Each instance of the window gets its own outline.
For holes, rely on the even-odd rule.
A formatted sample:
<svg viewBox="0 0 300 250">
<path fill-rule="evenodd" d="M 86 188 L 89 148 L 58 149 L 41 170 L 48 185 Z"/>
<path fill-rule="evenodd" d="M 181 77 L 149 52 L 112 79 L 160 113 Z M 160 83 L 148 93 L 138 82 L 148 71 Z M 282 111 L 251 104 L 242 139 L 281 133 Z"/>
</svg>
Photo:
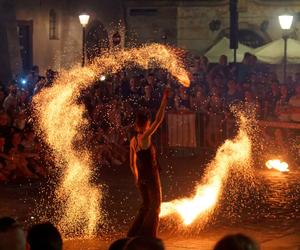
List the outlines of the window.
<svg viewBox="0 0 300 250">
<path fill-rule="evenodd" d="M 49 39 L 52 40 L 58 40 L 57 27 L 57 15 L 56 13 L 52 8 L 49 13 Z"/>
<path fill-rule="evenodd" d="M 158 13 L 157 9 L 130 9 L 130 16 L 153 16 L 157 15 L 157 11 Z"/>
</svg>

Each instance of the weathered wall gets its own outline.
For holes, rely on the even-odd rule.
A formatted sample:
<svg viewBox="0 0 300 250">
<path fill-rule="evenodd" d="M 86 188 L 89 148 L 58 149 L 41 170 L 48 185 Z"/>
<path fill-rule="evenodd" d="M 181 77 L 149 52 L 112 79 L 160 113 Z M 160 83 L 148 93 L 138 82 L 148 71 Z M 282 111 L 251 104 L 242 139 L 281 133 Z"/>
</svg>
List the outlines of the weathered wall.
<svg viewBox="0 0 300 250">
<path fill-rule="evenodd" d="M 218 4 L 214 7 L 210 6 L 178 6 L 178 45 L 188 49 L 193 50 L 199 53 L 203 53 L 208 46 L 212 45 L 219 36 L 222 31 L 229 28 L 229 9 L 228 4 Z M 268 38 L 272 40 L 280 38 L 282 34 L 278 20 L 278 15 L 279 15 L 288 11 L 295 13 L 300 11 L 300 1 L 284 1 L 270 2 L 267 4 L 263 4 L 262 2 L 253 0 L 244 1 L 240 1 L 241 3 L 239 11 L 239 24 L 240 28 L 245 28 L 254 31 L 267 39 Z M 209 23 L 215 19 L 219 19 L 221 22 L 221 28 L 217 31 L 211 31 L 209 28 Z M 267 30 L 263 33 L 260 28 L 263 21 L 268 21 L 269 23 Z M 293 24 L 294 31 L 300 27 L 299 22 L 295 21 L 294 26 Z M 294 38 L 300 38 L 297 32 L 294 32 Z"/>
<path fill-rule="evenodd" d="M 127 43 L 130 47 L 131 44 L 140 44 L 152 42 L 166 43 L 176 45 L 177 43 L 177 8 L 174 6 L 169 7 L 165 6 L 159 8 L 154 5 L 149 5 L 141 6 L 133 4 L 134 5 L 127 5 L 126 11 L 127 37 Z M 153 13 L 149 15 L 142 13 L 143 11 L 146 12 L 152 9 Z M 142 11 L 141 14 L 133 14 L 133 11 L 138 11 L 138 10 Z"/>
<path fill-rule="evenodd" d="M 98 0 L 87 0 L 83 1 L 75 0 L 42 0 L 38 1 L 34 0 L 16 0 L 17 20 L 33 20 L 33 64 L 38 65 L 42 74 L 49 68 L 56 70 L 69 67 L 76 63 L 80 63 L 82 54 L 82 27 L 79 21 L 78 15 L 83 12 L 90 14 L 90 23 L 96 19 L 102 23 L 110 35 L 118 28 L 122 34 L 124 33 L 123 16 L 121 5 L 121 1 L 117 0 L 112 1 L 106 0 L 96 1 Z M 49 13 L 51 9 L 55 10 L 57 17 L 58 40 L 49 40 Z M 90 29 L 88 25 L 87 30 Z"/>
<path fill-rule="evenodd" d="M 15 8 L 13 0 L 0 0 L 0 60 L 0 79 L 3 81 L 7 81 L 11 79 L 11 77 L 19 73 L 22 67 L 20 55 L 19 44 L 17 33 L 17 28 Z"/>
<path fill-rule="evenodd" d="M 153 41 L 162 41 L 160 32 L 166 25 L 173 34 L 174 43 L 179 46 L 197 53 L 202 54 L 210 46 L 216 42 L 224 33 L 228 33 L 229 25 L 229 0 L 188 0 L 184 1 L 174 0 L 173 1 L 167 0 L 126 0 L 126 18 L 127 26 L 130 31 L 135 31 L 134 39 L 139 43 Z M 253 31 L 265 40 L 265 42 L 280 38 L 282 34 L 278 21 L 278 15 L 290 11 L 295 14 L 300 11 L 300 0 L 239 0 L 239 25 L 241 29 L 245 29 Z M 130 10 L 137 8 L 145 9 L 148 8 L 157 9 L 157 15 L 151 16 L 130 16 Z M 221 20 L 221 27 L 217 31 L 212 31 L 209 27 L 210 22 L 214 20 Z M 297 32 L 300 23 L 297 20 L 294 24 L 294 28 L 293 37 L 300 38 Z M 268 25 L 266 30 L 262 31 L 261 26 L 264 21 L 268 21 Z M 174 13 L 175 8 L 177 13 Z M 176 23 L 173 19 L 176 18 Z"/>
</svg>

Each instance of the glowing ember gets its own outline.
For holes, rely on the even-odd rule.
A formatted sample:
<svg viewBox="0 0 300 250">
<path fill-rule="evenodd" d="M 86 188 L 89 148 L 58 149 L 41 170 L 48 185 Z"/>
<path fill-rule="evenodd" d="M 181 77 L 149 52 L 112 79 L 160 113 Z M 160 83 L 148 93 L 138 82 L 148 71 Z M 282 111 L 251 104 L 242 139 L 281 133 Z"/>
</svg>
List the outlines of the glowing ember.
<svg viewBox="0 0 300 250">
<path fill-rule="evenodd" d="M 266 163 L 266 167 L 269 169 L 273 169 L 277 170 L 281 172 L 289 172 L 289 168 L 288 170 L 289 165 L 285 162 L 281 162 L 279 159 L 275 159 L 273 160 L 268 160 Z"/>
<path fill-rule="evenodd" d="M 247 134 L 246 128 L 247 128 L 248 121 L 242 114 L 240 117 L 240 127 L 238 135 L 232 140 L 227 140 L 218 150 L 215 159 L 210 163 L 203 180 L 196 188 L 196 192 L 192 197 L 175 200 L 170 202 L 166 202 L 162 204 L 160 217 L 163 217 L 177 213 L 182 218 L 184 225 L 190 225 L 197 219 L 202 219 L 203 223 L 208 220 L 209 217 L 213 212 L 221 195 L 231 167 L 234 168 L 241 168 L 249 164 L 251 156 L 251 142 Z"/>
<path fill-rule="evenodd" d="M 144 47 L 127 50 L 122 50 L 96 58 L 89 66 L 82 68 L 78 66 L 73 67 L 71 70 L 62 72 L 51 88 L 46 88 L 34 97 L 34 105 L 39 127 L 46 141 L 53 151 L 57 165 L 60 169 L 62 175 L 61 182 L 57 191 L 57 197 L 64 206 L 61 211 L 62 217 L 59 225 L 64 234 L 67 235 L 71 233 L 89 236 L 94 234 L 98 223 L 103 220 L 100 207 L 101 197 L 101 193 L 100 188 L 91 184 L 91 167 L 90 153 L 84 146 L 79 144 L 82 138 L 81 136 L 88 121 L 83 117 L 84 111 L 84 106 L 77 103 L 78 98 L 82 90 L 93 84 L 99 77 L 118 72 L 129 62 L 133 62 L 138 66 L 144 68 L 148 68 L 149 62 L 154 60 L 160 67 L 167 70 L 184 85 L 188 87 L 190 83 L 188 75 L 172 49 L 163 45 L 153 44 Z"/>
</svg>

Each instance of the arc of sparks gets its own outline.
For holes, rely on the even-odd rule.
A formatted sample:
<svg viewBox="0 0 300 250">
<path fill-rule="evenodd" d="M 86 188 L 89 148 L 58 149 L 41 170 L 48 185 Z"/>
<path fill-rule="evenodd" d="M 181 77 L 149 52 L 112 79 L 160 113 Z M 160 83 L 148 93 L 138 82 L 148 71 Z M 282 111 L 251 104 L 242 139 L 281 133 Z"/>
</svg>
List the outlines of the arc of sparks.
<svg viewBox="0 0 300 250">
<path fill-rule="evenodd" d="M 86 67 L 75 66 L 69 70 L 63 71 L 55 81 L 52 87 L 46 88 L 34 97 L 33 101 L 35 112 L 38 122 L 38 126 L 46 142 L 51 148 L 55 156 L 56 165 L 61 169 L 61 180 L 57 189 L 57 195 L 58 199 L 64 201 L 64 207 L 61 212 L 63 215 L 60 221 L 59 226 L 65 235 L 72 233 L 89 236 L 95 234 L 98 222 L 103 220 L 102 216 L 100 203 L 102 198 L 100 188 L 91 184 L 92 173 L 91 168 L 92 163 L 90 152 L 83 147 L 79 147 L 74 143 L 82 134 L 81 130 L 88 122 L 83 116 L 84 110 L 84 106 L 77 103 L 78 98 L 82 90 L 93 84 L 96 79 L 101 75 L 116 73 L 126 66 L 129 62 L 133 62 L 138 66 L 145 69 L 149 67 L 149 63 L 154 59 L 157 64 L 171 73 L 182 84 L 188 88 L 190 82 L 188 74 L 179 58 L 173 50 L 166 46 L 158 44 L 151 44 L 140 48 L 136 48 L 128 50 L 122 50 L 112 53 L 108 53 L 95 59 L 91 64 Z"/>
</svg>

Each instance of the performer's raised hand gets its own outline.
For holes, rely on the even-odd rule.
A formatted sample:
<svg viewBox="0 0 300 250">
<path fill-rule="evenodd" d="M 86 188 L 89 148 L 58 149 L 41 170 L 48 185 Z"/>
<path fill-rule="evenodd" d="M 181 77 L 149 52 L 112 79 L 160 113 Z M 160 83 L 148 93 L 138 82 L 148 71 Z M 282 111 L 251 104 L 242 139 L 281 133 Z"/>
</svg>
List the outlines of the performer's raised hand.
<svg viewBox="0 0 300 250">
<path fill-rule="evenodd" d="M 171 88 L 167 87 L 164 89 L 163 98 L 164 99 L 168 99 L 170 91 L 170 89 Z"/>
</svg>

